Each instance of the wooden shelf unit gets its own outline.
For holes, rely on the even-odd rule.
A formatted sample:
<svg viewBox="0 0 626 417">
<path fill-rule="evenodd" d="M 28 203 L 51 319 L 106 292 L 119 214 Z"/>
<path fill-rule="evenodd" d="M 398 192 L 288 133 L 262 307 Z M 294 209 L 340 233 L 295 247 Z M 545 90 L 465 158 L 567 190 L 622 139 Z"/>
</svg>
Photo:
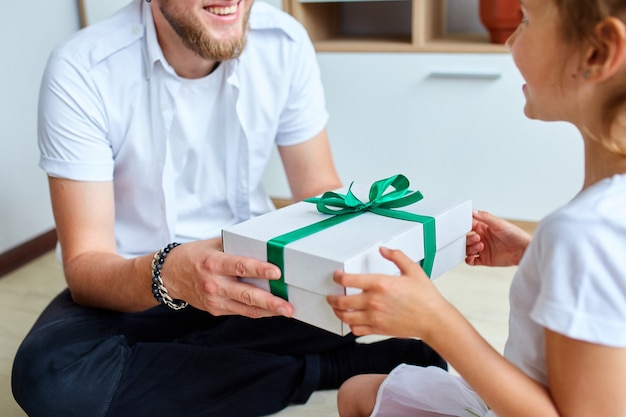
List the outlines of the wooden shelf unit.
<svg viewBox="0 0 626 417">
<path fill-rule="evenodd" d="M 467 34 L 469 35 L 446 33 L 446 12 L 449 3 L 445 0 L 342 0 L 336 1 L 314 0 L 284 0 L 284 9 L 302 23 L 308 31 L 318 52 L 453 52 L 496 53 L 506 52 L 506 48 L 502 45 L 490 43 L 487 35 Z"/>
</svg>

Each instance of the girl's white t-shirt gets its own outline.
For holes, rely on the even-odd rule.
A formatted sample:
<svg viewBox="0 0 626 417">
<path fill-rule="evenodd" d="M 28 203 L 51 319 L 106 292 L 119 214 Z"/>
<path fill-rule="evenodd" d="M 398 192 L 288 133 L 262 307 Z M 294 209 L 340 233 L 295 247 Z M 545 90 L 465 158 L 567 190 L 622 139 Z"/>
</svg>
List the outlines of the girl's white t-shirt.
<svg viewBox="0 0 626 417">
<path fill-rule="evenodd" d="M 544 327 L 573 339 L 611 347 L 626 347 L 626 173 L 605 179 L 584 190 L 565 206 L 547 217 L 540 223 L 515 275 L 510 292 L 509 336 L 505 348 L 505 356 L 528 375 L 543 384 L 547 384 L 544 332 Z"/>
<path fill-rule="evenodd" d="M 626 347 L 626 173 L 602 180 L 582 192 L 565 206 L 544 219 L 539 225 L 514 277 L 510 292 L 511 309 L 509 323 L 509 336 L 505 348 L 505 356 L 528 375 L 543 384 L 547 384 L 545 350 L 544 327 L 574 339 L 612 347 Z M 448 373 L 438 368 L 400 365 L 386 378 L 378 392 L 372 417 L 476 417 L 497 417 L 460 376 Z"/>
</svg>

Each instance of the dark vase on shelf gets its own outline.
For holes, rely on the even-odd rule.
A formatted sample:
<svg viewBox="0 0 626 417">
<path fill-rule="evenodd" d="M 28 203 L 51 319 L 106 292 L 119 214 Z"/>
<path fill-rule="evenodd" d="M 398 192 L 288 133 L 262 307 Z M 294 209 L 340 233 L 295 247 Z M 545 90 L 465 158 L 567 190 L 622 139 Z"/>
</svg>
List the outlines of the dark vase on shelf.
<svg viewBox="0 0 626 417">
<path fill-rule="evenodd" d="M 491 42 L 494 43 L 504 44 L 510 35 L 515 31 L 521 20 L 522 14 L 519 0 L 480 0 L 480 18 L 482 23 L 489 32 Z"/>
</svg>

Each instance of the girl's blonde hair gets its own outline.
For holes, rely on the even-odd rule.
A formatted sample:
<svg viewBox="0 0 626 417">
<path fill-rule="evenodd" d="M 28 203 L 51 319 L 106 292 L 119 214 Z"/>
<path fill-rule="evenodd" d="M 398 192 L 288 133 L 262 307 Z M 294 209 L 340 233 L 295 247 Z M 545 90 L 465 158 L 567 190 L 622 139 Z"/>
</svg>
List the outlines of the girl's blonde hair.
<svg viewBox="0 0 626 417">
<path fill-rule="evenodd" d="M 592 45 L 599 42 L 595 29 L 597 24 L 610 17 L 615 17 L 626 23 L 626 0 L 554 0 L 561 16 L 564 33 L 566 40 L 579 44 L 588 43 Z M 626 156 L 626 138 L 616 138 L 612 137 L 613 128 L 617 127 L 619 131 L 626 132 L 626 72 L 620 74 L 624 79 L 624 88 L 617 89 L 605 104 L 602 116 L 605 128 L 601 138 L 594 138 L 612 152 Z"/>
<path fill-rule="evenodd" d="M 611 16 L 620 17 L 626 9 L 626 0 L 555 0 L 559 12 L 563 18 L 563 23 L 566 35 L 569 40 L 580 41 L 593 41 L 594 35 L 594 27 L 600 22 Z"/>
</svg>

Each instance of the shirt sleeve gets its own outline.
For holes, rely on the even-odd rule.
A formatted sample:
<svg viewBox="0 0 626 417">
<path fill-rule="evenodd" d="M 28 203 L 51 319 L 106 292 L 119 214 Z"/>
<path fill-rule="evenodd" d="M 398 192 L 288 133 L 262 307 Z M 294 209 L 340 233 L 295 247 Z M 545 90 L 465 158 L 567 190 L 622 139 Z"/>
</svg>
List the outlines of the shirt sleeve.
<svg viewBox="0 0 626 417">
<path fill-rule="evenodd" d="M 328 115 L 318 61 L 313 45 L 304 28 L 300 28 L 298 39 L 294 46 L 294 52 L 292 56 L 292 72 L 288 100 L 280 115 L 279 128 L 277 134 L 277 142 L 278 146 L 292 145 L 306 141 L 318 134 L 325 128 L 328 121 Z"/>
<path fill-rule="evenodd" d="M 98 90 L 89 76 L 89 71 L 78 64 L 79 60 L 71 59 L 68 51 L 57 51 L 51 55 L 43 76 L 40 92 L 38 114 L 38 141 L 40 152 L 40 167 L 50 176 L 82 181 L 107 181 L 112 179 L 113 161 L 111 146 L 107 138 L 106 119 Z"/>
<path fill-rule="evenodd" d="M 571 338 L 612 347 L 626 347 L 626 247 L 625 243 L 626 233 L 622 227 L 600 218 L 583 221 L 565 218 L 546 224 L 537 240 L 541 243 L 539 249 L 539 271 L 541 278 L 541 289 L 531 313 L 531 318 L 544 327 Z"/>
</svg>

